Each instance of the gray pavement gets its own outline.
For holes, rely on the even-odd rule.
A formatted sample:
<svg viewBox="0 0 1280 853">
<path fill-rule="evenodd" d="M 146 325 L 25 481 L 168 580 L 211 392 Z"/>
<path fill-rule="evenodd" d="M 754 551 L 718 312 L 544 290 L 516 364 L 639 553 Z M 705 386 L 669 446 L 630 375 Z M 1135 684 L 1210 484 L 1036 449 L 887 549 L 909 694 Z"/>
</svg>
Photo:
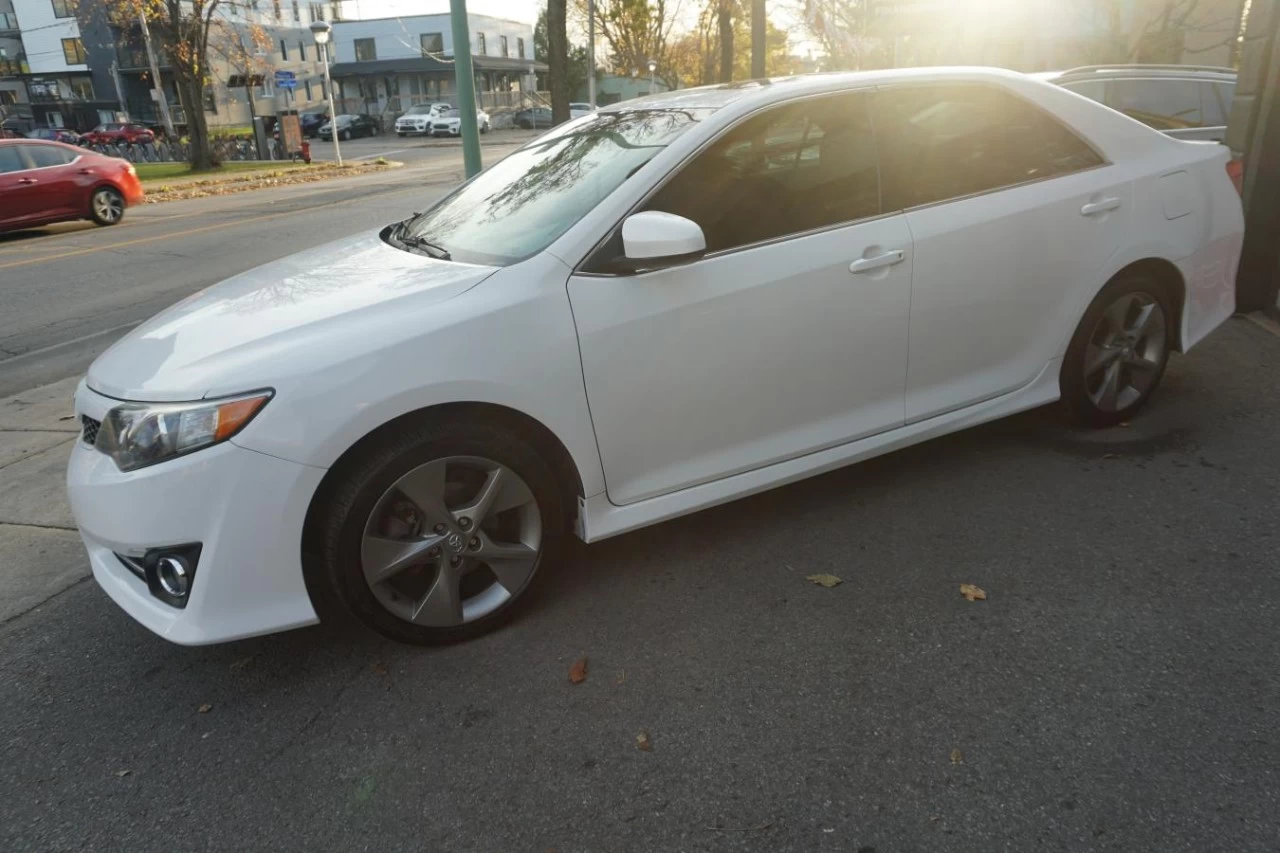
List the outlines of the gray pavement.
<svg viewBox="0 0 1280 853">
<path fill-rule="evenodd" d="M 346 626 L 324 626 L 211 648 L 177 648 L 136 625 L 92 583 L 60 486 L 74 428 L 68 402 L 78 374 L 96 351 L 148 314 L 198 288 L 266 260 L 400 217 L 449 188 L 457 163 L 439 159 L 371 179 L 142 207 L 119 229 L 65 228 L 0 240 L 0 786 L 0 850 L 849 851 L 1268 851 L 1280 849 L 1280 679 L 1280 583 L 1275 570 L 1280 462 L 1280 328 L 1238 317 L 1171 368 L 1151 407 L 1128 427 L 1089 433 L 1064 426 L 1053 409 L 1042 409 L 594 546 L 576 545 L 517 623 L 468 645 L 426 650 L 399 646 Z M 584 654 L 590 660 L 585 683 L 570 685 L 567 671 Z M 979 584 L 990 599 L 966 602 L 959 584 Z M 844 579 L 831 590 L 804 581 L 819 572 Z"/>
<path fill-rule="evenodd" d="M 409 649 L 354 630 L 321 627 L 201 650 L 171 646 L 133 623 L 91 583 L 78 583 L 0 628 L 0 850 L 415 850 L 1266 851 L 1278 848 L 1280 583 L 1275 571 L 1280 461 L 1280 337 L 1248 320 L 1235 319 L 1171 369 L 1151 408 L 1129 426 L 1092 434 L 1064 427 L 1052 409 L 1036 411 L 594 546 L 577 546 L 526 616 L 498 634 L 449 649 Z M 803 580 L 808 573 L 836 573 L 846 583 L 828 590 Z M 567 670 L 583 654 L 590 659 L 586 682 L 570 685 Z M 959 583 L 978 583 L 990 599 L 970 603 L 957 594 Z M 639 732 L 649 732 L 652 751 L 636 749 Z"/>
</svg>

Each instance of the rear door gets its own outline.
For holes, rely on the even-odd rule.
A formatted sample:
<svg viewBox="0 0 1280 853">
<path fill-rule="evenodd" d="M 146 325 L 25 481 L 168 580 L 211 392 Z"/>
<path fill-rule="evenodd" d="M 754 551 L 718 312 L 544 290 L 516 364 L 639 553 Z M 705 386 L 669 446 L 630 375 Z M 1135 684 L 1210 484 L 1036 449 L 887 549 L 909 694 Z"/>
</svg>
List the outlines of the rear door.
<svg viewBox="0 0 1280 853">
<path fill-rule="evenodd" d="M 31 168 L 26 176 L 36 180 L 43 207 L 48 215 L 64 215 L 87 210 L 87 199 L 81 200 L 83 192 L 74 162 L 79 159 L 78 155 L 56 144 L 42 145 L 20 145 Z"/>
<path fill-rule="evenodd" d="M 42 217 L 44 208 L 38 178 L 32 174 L 31 163 L 27 160 L 24 150 L 27 146 L 11 144 L 0 145 L 0 226 L 12 227 Z"/>
<path fill-rule="evenodd" d="M 888 86 L 881 90 L 877 117 L 886 210 L 904 209 L 914 244 L 909 353 L 905 410 L 906 422 L 918 421 L 1013 391 L 1037 379 L 1064 346 L 1064 331 L 1074 327 L 1081 289 L 1100 287 L 1099 272 L 1118 247 L 1132 206 L 1129 182 L 1092 147 L 1046 111 L 1006 89 L 990 84 Z"/>
</svg>

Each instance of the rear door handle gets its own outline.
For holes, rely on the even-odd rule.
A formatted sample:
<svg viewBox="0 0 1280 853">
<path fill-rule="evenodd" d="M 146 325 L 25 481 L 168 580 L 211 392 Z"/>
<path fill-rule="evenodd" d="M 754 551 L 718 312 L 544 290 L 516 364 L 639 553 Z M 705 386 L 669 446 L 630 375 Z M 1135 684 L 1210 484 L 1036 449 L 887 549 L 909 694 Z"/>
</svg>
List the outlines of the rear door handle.
<svg viewBox="0 0 1280 853">
<path fill-rule="evenodd" d="M 903 250 L 892 250 L 883 254 L 869 258 L 862 258 L 851 263 L 849 269 L 852 274 L 859 274 L 869 272 L 897 264 L 904 260 L 905 254 Z"/>
<path fill-rule="evenodd" d="M 1121 207 L 1121 199 L 1112 197 L 1096 202 L 1084 204 L 1080 210 L 1081 215 L 1089 216 L 1107 212 Z"/>
<path fill-rule="evenodd" d="M 85 175 L 92 175 L 96 174 L 93 169 L 89 168 L 83 168 L 78 170 L 78 174 Z"/>
<path fill-rule="evenodd" d="M 30 185 L 38 183 L 37 179 L 31 178 L 19 178 L 17 183 L 25 185 Z"/>
</svg>

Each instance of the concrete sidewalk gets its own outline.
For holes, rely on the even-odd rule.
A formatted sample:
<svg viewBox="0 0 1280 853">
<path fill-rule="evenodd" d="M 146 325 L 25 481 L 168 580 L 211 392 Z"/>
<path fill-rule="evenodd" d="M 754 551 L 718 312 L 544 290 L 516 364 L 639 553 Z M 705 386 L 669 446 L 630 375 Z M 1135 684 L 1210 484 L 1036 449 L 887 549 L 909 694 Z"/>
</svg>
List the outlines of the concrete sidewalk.
<svg viewBox="0 0 1280 853">
<path fill-rule="evenodd" d="M 79 377 L 73 377 L 0 400 L 0 623 L 32 609 L 90 574 L 87 559 L 66 502 L 64 480 L 67 459 L 78 432 L 72 408 L 72 397 Z"/>
</svg>

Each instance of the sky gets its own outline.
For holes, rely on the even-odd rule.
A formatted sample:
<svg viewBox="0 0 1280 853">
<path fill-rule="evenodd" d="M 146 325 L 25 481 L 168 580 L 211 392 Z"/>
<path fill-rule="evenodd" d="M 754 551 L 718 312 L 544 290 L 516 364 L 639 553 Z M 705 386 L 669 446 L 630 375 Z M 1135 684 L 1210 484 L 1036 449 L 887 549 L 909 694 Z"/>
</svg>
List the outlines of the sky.
<svg viewBox="0 0 1280 853">
<path fill-rule="evenodd" d="M 427 3 L 420 0 L 348 0 L 351 4 L 358 7 L 358 17 L 369 18 L 445 13 L 449 11 L 449 0 L 431 0 Z M 469 13 L 489 15 L 532 24 L 536 22 L 540 9 L 545 8 L 545 3 L 539 3 L 532 0 L 466 0 Z"/>
</svg>

